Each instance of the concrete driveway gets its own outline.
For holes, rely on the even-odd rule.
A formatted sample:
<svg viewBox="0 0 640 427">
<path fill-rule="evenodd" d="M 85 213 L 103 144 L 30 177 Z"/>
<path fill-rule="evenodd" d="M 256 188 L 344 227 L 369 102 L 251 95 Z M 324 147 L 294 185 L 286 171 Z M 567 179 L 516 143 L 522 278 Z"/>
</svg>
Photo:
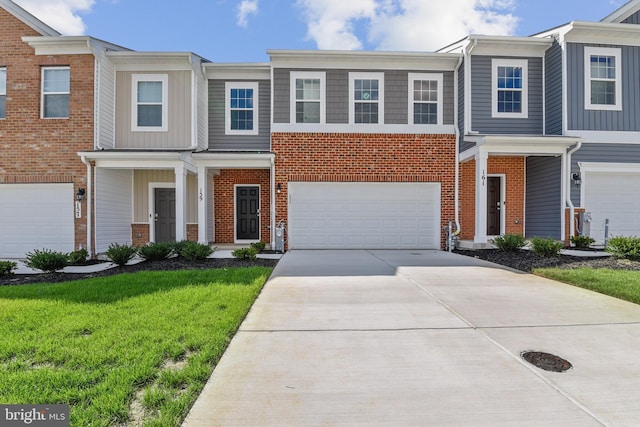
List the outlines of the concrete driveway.
<svg viewBox="0 0 640 427">
<path fill-rule="evenodd" d="M 594 425 L 631 426 L 640 425 L 640 306 L 466 257 L 441 251 L 291 251 L 281 260 L 184 423 L 187 427 L 204 426 L 450 425 L 587 426 Z M 547 372 L 525 362 L 519 354 L 529 350 L 550 352 L 572 362 L 573 368 L 563 373 Z"/>
</svg>

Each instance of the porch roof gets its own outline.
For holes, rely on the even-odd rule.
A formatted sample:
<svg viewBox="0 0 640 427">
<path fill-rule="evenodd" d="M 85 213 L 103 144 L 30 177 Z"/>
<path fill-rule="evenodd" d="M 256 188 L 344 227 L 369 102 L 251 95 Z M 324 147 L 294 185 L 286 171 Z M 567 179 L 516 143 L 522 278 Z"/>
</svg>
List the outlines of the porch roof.
<svg viewBox="0 0 640 427">
<path fill-rule="evenodd" d="M 79 156 L 86 160 L 95 162 L 96 167 L 116 169 L 173 169 L 178 166 L 182 166 L 191 173 L 197 173 L 197 168 L 214 169 L 267 169 L 272 166 L 275 155 L 271 153 L 243 152 L 213 152 L 205 151 L 201 152 L 181 151 L 113 151 L 102 151 L 78 152 Z"/>
<path fill-rule="evenodd" d="M 491 155 L 506 156 L 533 156 L 560 155 L 565 153 L 569 147 L 573 146 L 582 140 L 580 137 L 568 136 L 532 135 L 465 135 L 464 140 L 468 142 L 472 142 L 476 144 L 475 146 L 466 150 L 460 154 L 460 161 L 464 162 L 474 159 L 477 154 L 484 153 Z"/>
</svg>

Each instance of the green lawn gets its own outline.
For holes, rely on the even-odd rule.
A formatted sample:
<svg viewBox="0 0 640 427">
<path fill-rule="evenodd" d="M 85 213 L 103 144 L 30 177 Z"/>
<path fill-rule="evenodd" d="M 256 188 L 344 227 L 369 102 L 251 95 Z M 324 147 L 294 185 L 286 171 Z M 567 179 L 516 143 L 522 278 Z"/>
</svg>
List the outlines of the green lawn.
<svg viewBox="0 0 640 427">
<path fill-rule="evenodd" d="M 151 426 L 177 426 L 186 415 L 268 277 L 272 269 L 256 267 L 235 269 L 143 272 L 55 284 L 0 287 L 0 403 L 37 404 L 70 403 L 72 426 L 102 426 L 143 422 Z"/>
<path fill-rule="evenodd" d="M 574 269 L 537 269 L 533 271 L 536 274 L 604 294 L 635 303 L 640 305 L 640 272 L 634 271 L 603 269 L 590 269 L 586 268 Z"/>
</svg>

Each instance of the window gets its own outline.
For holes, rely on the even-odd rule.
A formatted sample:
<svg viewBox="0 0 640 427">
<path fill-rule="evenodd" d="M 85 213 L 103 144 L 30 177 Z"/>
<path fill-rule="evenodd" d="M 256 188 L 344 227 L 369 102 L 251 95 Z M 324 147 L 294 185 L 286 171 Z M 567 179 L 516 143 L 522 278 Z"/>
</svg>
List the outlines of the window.
<svg viewBox="0 0 640 427">
<path fill-rule="evenodd" d="M 0 119 L 6 119 L 6 77 L 7 75 L 6 68 L 0 68 Z"/>
<path fill-rule="evenodd" d="M 492 59 L 492 117 L 519 118 L 528 118 L 528 60 L 514 60 Z"/>
<path fill-rule="evenodd" d="M 621 98 L 622 96 L 621 85 L 621 50 L 618 48 L 607 48 L 585 47 L 585 109 L 598 110 L 622 110 Z"/>
<path fill-rule="evenodd" d="M 69 67 L 46 67 L 42 69 L 42 118 L 69 118 L 70 76 L 70 71 Z"/>
<path fill-rule="evenodd" d="M 322 72 L 291 72 L 290 76 L 291 106 L 291 123 L 310 123 L 325 124 L 325 85 L 326 73 Z"/>
<path fill-rule="evenodd" d="M 258 135 L 258 82 L 227 82 L 225 85 L 225 102 L 226 106 L 225 129 L 225 134 L 233 134 Z"/>
<path fill-rule="evenodd" d="M 438 125 L 442 124 L 442 94 L 443 78 L 442 74 L 425 74 L 409 73 L 409 124 L 423 124 Z"/>
<path fill-rule="evenodd" d="M 168 127 L 168 75 L 148 75 L 134 74 L 132 77 L 132 131 L 167 131 Z"/>
<path fill-rule="evenodd" d="M 349 87 L 350 109 L 350 123 L 361 124 L 384 124 L 384 73 L 350 73 Z"/>
</svg>

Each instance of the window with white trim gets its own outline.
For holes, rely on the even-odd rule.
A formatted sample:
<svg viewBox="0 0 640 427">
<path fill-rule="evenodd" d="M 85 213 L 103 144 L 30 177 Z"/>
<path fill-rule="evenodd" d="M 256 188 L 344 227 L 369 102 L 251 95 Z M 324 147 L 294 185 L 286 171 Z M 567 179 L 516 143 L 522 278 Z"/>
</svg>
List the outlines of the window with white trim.
<svg viewBox="0 0 640 427">
<path fill-rule="evenodd" d="M 528 118 L 528 60 L 503 59 L 492 59 L 492 117 L 513 118 Z"/>
<path fill-rule="evenodd" d="M 132 131 L 165 132 L 168 130 L 168 75 L 164 74 L 134 74 L 132 77 Z"/>
<path fill-rule="evenodd" d="M 70 67 L 42 67 L 42 87 L 41 114 L 42 118 L 69 118 L 70 81 Z"/>
<path fill-rule="evenodd" d="M 0 119 L 6 119 L 6 83 L 7 71 L 5 67 L 1 67 L 0 70 Z"/>
<path fill-rule="evenodd" d="M 408 77 L 409 85 L 409 124 L 419 124 L 442 125 L 442 109 L 443 97 L 442 93 L 443 81 L 443 74 L 409 73 Z"/>
<path fill-rule="evenodd" d="M 306 123 L 325 124 L 325 92 L 326 72 L 290 72 L 290 94 L 291 92 L 290 119 L 290 123 Z"/>
<path fill-rule="evenodd" d="M 594 110 L 622 110 L 621 67 L 621 49 L 617 48 L 610 48 L 590 47 L 584 47 L 585 63 L 585 109 Z"/>
<path fill-rule="evenodd" d="M 384 124 L 384 73 L 349 73 L 349 122 L 352 124 Z"/>
<path fill-rule="evenodd" d="M 225 82 L 225 103 L 226 107 L 225 116 L 225 134 L 257 135 L 259 130 L 258 125 L 258 82 Z"/>
</svg>

